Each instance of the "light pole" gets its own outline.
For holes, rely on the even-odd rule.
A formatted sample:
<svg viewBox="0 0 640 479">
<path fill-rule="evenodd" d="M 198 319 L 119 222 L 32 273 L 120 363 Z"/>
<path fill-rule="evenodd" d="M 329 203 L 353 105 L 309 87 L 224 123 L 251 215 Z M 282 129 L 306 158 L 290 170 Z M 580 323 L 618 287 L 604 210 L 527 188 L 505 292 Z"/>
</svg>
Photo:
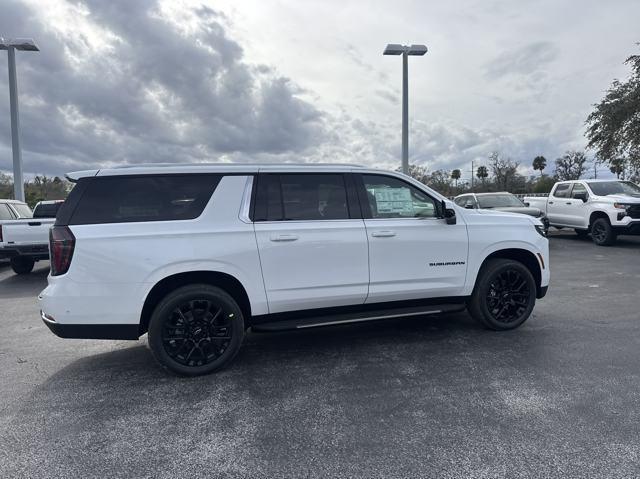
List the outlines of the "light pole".
<svg viewBox="0 0 640 479">
<path fill-rule="evenodd" d="M 402 172 L 409 175 L 408 150 L 408 56 L 422 56 L 426 54 L 428 48 L 424 45 L 410 45 L 388 44 L 384 50 L 383 55 L 403 55 L 403 61 L 402 97 Z"/>
<path fill-rule="evenodd" d="M 22 160 L 20 142 L 20 132 L 18 102 L 17 81 L 16 75 L 15 50 L 30 51 L 39 51 L 33 40 L 21 38 L 7 39 L 0 37 L 0 50 L 7 50 L 8 54 L 9 87 L 10 99 L 10 107 L 12 142 L 13 164 L 14 190 L 14 199 L 24 201 L 24 186 L 22 172 Z"/>
</svg>

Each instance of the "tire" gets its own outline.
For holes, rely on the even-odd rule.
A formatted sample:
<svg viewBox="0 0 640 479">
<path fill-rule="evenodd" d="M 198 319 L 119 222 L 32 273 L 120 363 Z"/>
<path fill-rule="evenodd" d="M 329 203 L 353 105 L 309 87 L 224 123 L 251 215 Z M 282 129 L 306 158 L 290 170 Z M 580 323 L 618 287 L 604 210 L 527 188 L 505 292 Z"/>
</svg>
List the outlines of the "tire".
<svg viewBox="0 0 640 479">
<path fill-rule="evenodd" d="M 148 343 L 155 359 L 166 369 L 180 376 L 197 376 L 211 373 L 223 369 L 233 360 L 241 346 L 245 330 L 243 313 L 237 303 L 226 291 L 214 286 L 203 284 L 193 284 L 176 289 L 167 295 L 157 306 L 151 316 L 148 331 Z"/>
<path fill-rule="evenodd" d="M 585 238 L 588 236 L 589 232 L 588 230 L 578 229 L 576 229 L 574 230 L 577 236 L 581 238 Z"/>
<path fill-rule="evenodd" d="M 11 267 L 16 274 L 21 275 L 30 273 L 33 270 L 35 262 L 32 258 L 24 256 L 13 257 L 10 261 Z"/>
<path fill-rule="evenodd" d="M 479 272 L 471 298 L 467 306 L 471 316 L 487 328 L 495 330 L 509 330 L 517 328 L 529 318 L 535 305 L 536 295 L 536 285 L 533 275 L 522 263 L 508 259 L 496 258 L 487 260 Z"/>
<path fill-rule="evenodd" d="M 593 223 L 591 227 L 591 233 L 592 239 L 595 244 L 599 246 L 611 246 L 616 242 L 617 236 L 609 222 L 607 218 L 597 218 Z"/>
</svg>

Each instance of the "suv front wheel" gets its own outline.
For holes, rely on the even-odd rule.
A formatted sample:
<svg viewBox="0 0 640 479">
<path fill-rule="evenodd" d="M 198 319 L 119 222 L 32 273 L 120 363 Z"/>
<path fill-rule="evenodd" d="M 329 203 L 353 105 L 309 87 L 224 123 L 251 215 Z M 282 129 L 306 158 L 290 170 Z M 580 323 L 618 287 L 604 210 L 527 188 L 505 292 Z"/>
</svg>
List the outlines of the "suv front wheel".
<svg viewBox="0 0 640 479">
<path fill-rule="evenodd" d="M 244 334 L 244 320 L 242 312 L 235 300 L 225 291 L 217 287 L 204 284 L 195 284 L 179 288 L 168 294 L 156 307 L 149 322 L 148 335 L 149 345 L 154 356 L 161 365 L 174 373 L 185 376 L 194 376 L 206 374 L 222 369 L 232 361 L 240 348 Z"/>
<path fill-rule="evenodd" d="M 495 258 L 487 261 L 478 274 L 475 287 L 468 305 L 468 309 L 472 317 L 488 328 L 495 330 L 507 330 L 516 328 L 525 322 L 531 314 L 535 304 L 536 294 L 536 284 L 532 274 L 522 263 L 510 259 Z"/>
</svg>

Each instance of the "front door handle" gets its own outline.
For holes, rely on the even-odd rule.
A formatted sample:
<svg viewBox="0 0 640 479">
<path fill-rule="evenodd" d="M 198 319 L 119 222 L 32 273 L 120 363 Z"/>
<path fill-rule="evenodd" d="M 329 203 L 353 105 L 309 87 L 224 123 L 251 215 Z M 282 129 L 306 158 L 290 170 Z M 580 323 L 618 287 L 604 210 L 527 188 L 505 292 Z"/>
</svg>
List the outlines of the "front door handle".
<svg viewBox="0 0 640 479">
<path fill-rule="evenodd" d="M 567 205 L 571 205 L 574 203 L 570 202 L 566 202 Z"/>
<path fill-rule="evenodd" d="M 276 242 L 280 242 L 295 241 L 299 239 L 299 235 L 287 234 L 283 234 L 279 235 L 272 235 L 269 240 Z"/>
<path fill-rule="evenodd" d="M 385 231 L 377 231 L 372 233 L 371 236 L 374 237 L 392 237 L 396 236 L 396 233 L 393 231 L 387 230 L 383 230 Z"/>
</svg>

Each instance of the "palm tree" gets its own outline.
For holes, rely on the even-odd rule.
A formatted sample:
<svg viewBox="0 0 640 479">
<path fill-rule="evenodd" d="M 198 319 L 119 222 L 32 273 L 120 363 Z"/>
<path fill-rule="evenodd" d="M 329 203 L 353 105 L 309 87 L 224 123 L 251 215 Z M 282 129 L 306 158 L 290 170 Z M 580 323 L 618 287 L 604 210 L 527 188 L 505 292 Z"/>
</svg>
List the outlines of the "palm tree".
<svg viewBox="0 0 640 479">
<path fill-rule="evenodd" d="M 543 156 L 539 156 L 535 157 L 532 164 L 534 170 L 539 170 L 542 177 L 542 173 L 545 168 L 546 168 L 547 162 L 546 158 Z"/>
<path fill-rule="evenodd" d="M 485 179 L 489 176 L 488 171 L 486 166 L 479 166 L 477 170 L 476 175 L 481 180 L 483 188 L 484 188 L 485 183 Z"/>
<path fill-rule="evenodd" d="M 621 174 L 624 174 L 625 170 L 625 158 L 616 158 L 610 161 L 610 170 L 613 174 L 617 174 L 616 175 L 619 180 Z"/>
<path fill-rule="evenodd" d="M 458 169 L 454 169 L 451 173 L 451 178 L 455 180 L 455 186 L 457 189 L 458 181 L 458 180 L 461 176 L 461 171 Z"/>
</svg>

